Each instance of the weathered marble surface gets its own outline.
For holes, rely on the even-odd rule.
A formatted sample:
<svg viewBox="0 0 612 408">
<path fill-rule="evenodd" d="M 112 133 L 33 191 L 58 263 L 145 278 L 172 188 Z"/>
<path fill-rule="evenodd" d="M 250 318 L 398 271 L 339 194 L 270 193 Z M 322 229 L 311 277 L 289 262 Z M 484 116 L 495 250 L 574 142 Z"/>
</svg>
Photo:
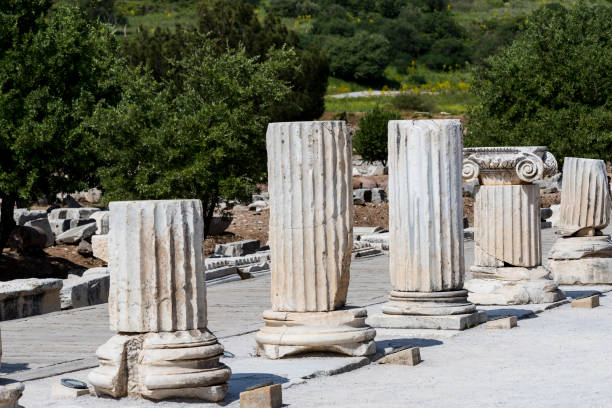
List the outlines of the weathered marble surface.
<svg viewBox="0 0 612 408">
<path fill-rule="evenodd" d="M 202 252 L 203 230 L 202 208 L 199 200 L 171 200 L 159 201 L 110 202 L 109 250 L 110 254 L 109 268 L 111 272 L 111 289 L 109 297 L 109 308 L 111 329 L 121 332 L 139 333 L 197 329 L 206 327 L 206 289 L 202 272 L 204 268 Z"/>
<path fill-rule="evenodd" d="M 601 160 L 566 157 L 564 161 L 563 174 L 563 186 L 561 196 L 560 218 L 558 227 L 558 231 L 564 236 L 570 236 L 575 234 L 584 235 L 594 235 L 593 230 L 601 230 L 609 224 L 612 204 L 605 163 Z M 582 231 L 586 229 L 591 229 L 591 231 Z"/>
<path fill-rule="evenodd" d="M 467 291 L 463 290 L 464 271 L 462 199 L 462 131 L 460 120 L 389 121 L 389 240 L 390 274 L 392 286 L 388 302 L 382 307 L 383 315 L 372 316 L 367 322 L 377 327 L 392 328 L 437 328 L 464 329 L 480 322 L 474 305 L 467 300 Z"/>
<path fill-rule="evenodd" d="M 23 383 L 5 378 L 0 378 L 0 408 L 19 408 L 18 401 L 22 395 L 25 388 Z M 0 337 L 0 363 L 2 356 L 2 342 Z"/>
<path fill-rule="evenodd" d="M 407 121 L 389 121 L 389 237 L 390 273 L 393 290 L 407 292 L 431 292 L 450 291 L 462 288 L 464 274 L 463 265 L 463 240 L 461 175 L 462 153 L 462 133 L 460 120 L 405 120 Z"/>
<path fill-rule="evenodd" d="M 529 147 L 481 147 L 464 149 L 463 176 L 465 182 L 478 179 L 480 186 L 476 188 L 474 213 L 475 225 L 475 263 L 470 269 L 473 277 L 464 284 L 469 293 L 469 300 L 477 304 L 492 304 L 499 305 L 555 302 L 565 297 L 547 269 L 541 266 L 541 227 L 539 186 L 532 183 L 557 172 L 557 161 L 543 146 Z"/>
<path fill-rule="evenodd" d="M 364 324 L 365 317 L 359 317 L 361 323 L 355 324 L 352 312 L 338 311 L 345 305 L 349 282 L 349 271 L 353 244 L 352 165 L 352 142 L 345 121 L 295 122 L 269 124 L 267 134 L 268 168 L 268 184 L 270 196 L 270 217 L 269 240 L 271 251 L 271 296 L 272 310 L 264 312 L 265 327 L 256 335 L 259 353 L 269 358 L 280 358 L 286 355 L 315 350 L 331 351 L 351 355 L 366 355 L 374 352 L 374 331 Z M 346 329 L 351 333 L 347 341 Z M 347 322 L 345 316 L 351 316 Z"/>
<path fill-rule="evenodd" d="M 563 183 L 558 230 L 562 236 L 558 238 L 548 254 L 548 265 L 557 281 L 563 284 L 612 284 L 612 241 L 609 235 L 602 235 L 601 230 L 609 224 L 612 204 L 605 163 L 601 160 L 567 157 L 564 162 Z"/>
<path fill-rule="evenodd" d="M 112 329 L 119 332 L 97 350 L 100 366 L 89 374 L 89 379 L 98 394 L 106 394 L 116 397 L 139 397 L 157 400 L 172 398 L 191 398 L 217 402 L 225 397 L 231 370 L 219 362 L 224 349 L 206 328 L 206 287 L 204 275 L 202 206 L 200 200 L 114 202 L 110 204 L 109 261 L 110 277 L 109 315 Z"/>
</svg>

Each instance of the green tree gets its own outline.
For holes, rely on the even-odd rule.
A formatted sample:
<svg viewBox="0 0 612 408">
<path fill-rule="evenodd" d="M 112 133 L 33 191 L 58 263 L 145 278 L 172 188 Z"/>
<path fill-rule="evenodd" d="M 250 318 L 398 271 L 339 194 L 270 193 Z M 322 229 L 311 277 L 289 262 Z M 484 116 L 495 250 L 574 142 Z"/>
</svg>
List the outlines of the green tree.
<svg viewBox="0 0 612 408">
<path fill-rule="evenodd" d="M 526 29 L 509 47 L 496 56 L 488 58 L 485 66 L 476 71 L 473 88 L 482 103 L 470 112 L 466 142 L 468 146 L 485 145 L 546 145 L 560 160 L 565 156 L 591 157 L 612 160 L 612 107 L 610 97 L 612 93 L 612 77 L 610 69 L 612 58 L 612 8 L 601 6 L 597 7 L 580 4 L 570 9 L 559 7 L 542 9 L 530 16 Z"/>
<path fill-rule="evenodd" d="M 390 60 L 391 49 L 389 41 L 381 34 L 370 33 L 363 31 L 358 31 L 354 37 L 344 38 L 346 37 L 335 38 L 326 43 L 325 47 L 330 59 L 330 70 L 333 75 L 340 78 L 362 82 L 376 82 L 381 81 L 384 77 L 384 71 Z"/>
<path fill-rule="evenodd" d="M 400 120 L 402 116 L 397 113 L 384 111 L 377 106 L 372 110 L 359 120 L 359 127 L 353 139 L 353 145 L 355 152 L 361 156 L 365 160 L 370 162 L 377 161 L 381 161 L 385 166 L 388 159 L 388 122 L 391 120 Z"/>
<path fill-rule="evenodd" d="M 191 48 L 190 53 L 174 63 L 171 72 L 159 82 L 146 73 L 124 75 L 127 86 L 123 98 L 117 106 L 100 106 L 88 127 L 93 138 L 100 135 L 100 152 L 103 163 L 98 171 L 107 200 L 194 198 L 201 198 L 205 212 L 205 235 L 207 235 L 211 217 L 220 199 L 247 198 L 257 182 L 263 182 L 266 168 L 265 131 L 269 119 L 270 106 L 284 98 L 291 90 L 280 78 L 288 66 L 295 63 L 295 53 L 285 50 L 269 51 L 267 59 L 249 58 L 244 50 L 217 53 L 214 41 L 201 38 L 200 47 Z"/>
<path fill-rule="evenodd" d="M 116 46 L 114 36 L 103 26 L 88 19 L 84 12 L 74 6 L 60 4 L 51 11 L 52 0 L 9 0 L 0 3 L 0 196 L 2 203 L 0 226 L 0 251 L 5 245 L 8 237 L 14 226 L 13 211 L 16 200 L 27 200 L 40 196 L 50 197 L 61 191 L 74 191 L 95 183 L 96 157 L 93 142 L 82 131 L 82 125 L 89 118 L 98 102 L 114 103 L 121 91 L 115 77 L 119 70 L 115 56 Z"/>
</svg>

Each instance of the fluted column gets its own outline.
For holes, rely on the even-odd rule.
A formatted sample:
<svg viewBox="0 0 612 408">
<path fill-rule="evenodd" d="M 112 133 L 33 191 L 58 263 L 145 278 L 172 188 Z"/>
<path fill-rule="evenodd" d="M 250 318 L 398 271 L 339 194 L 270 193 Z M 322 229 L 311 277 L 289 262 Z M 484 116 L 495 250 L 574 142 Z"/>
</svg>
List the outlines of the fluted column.
<svg viewBox="0 0 612 408">
<path fill-rule="evenodd" d="M 257 340 L 260 354 L 273 358 L 314 350 L 326 350 L 352 355 L 364 355 L 374 352 L 373 337 L 376 333 L 365 325 L 365 310 L 337 310 L 345 305 L 348 290 L 352 241 L 353 210 L 352 197 L 352 146 L 350 134 L 344 121 L 323 122 L 294 122 L 269 124 L 267 133 L 268 169 L 268 185 L 270 197 L 271 296 L 272 310 L 264 312 L 266 327 L 258 333 Z M 296 335 L 289 332 L 293 329 L 297 329 Z"/>
<path fill-rule="evenodd" d="M 478 178 L 480 186 L 475 190 L 474 218 L 475 240 L 475 264 L 470 268 L 471 278 L 464 284 L 470 293 L 469 299 L 476 304 L 517 304 L 553 302 L 565 298 L 551 278 L 549 271 L 542 266 L 539 186 L 532 182 L 554 174 L 557 169 L 556 159 L 541 146 L 537 147 L 488 147 L 468 148 L 464 150 L 463 176 L 466 181 Z"/>
<path fill-rule="evenodd" d="M 392 288 L 397 291 L 432 292 L 461 289 L 463 282 L 463 243 L 461 178 L 462 146 L 461 124 L 458 120 L 389 121 L 389 225 L 390 271 Z"/>
<path fill-rule="evenodd" d="M 609 224 L 611 207 L 610 190 L 605 163 L 601 160 L 566 157 L 564 161 L 559 224 L 558 229 L 564 236 L 579 235 L 595 235 L 594 230 L 602 230 Z M 591 231 L 583 231 L 587 229 Z"/>
<path fill-rule="evenodd" d="M 347 296 L 352 239 L 353 212 L 352 197 L 352 144 L 345 123 L 338 122 L 305 122 L 273 123 L 269 125 L 267 135 L 269 191 L 270 195 L 270 244 L 271 248 L 272 308 L 276 311 L 330 311 L 344 305 Z"/>
<path fill-rule="evenodd" d="M 459 120 L 405 120 L 388 122 L 389 166 L 389 249 L 391 286 L 390 301 L 383 306 L 383 313 L 390 316 L 373 316 L 368 322 L 376 327 L 464 329 L 479 322 L 475 307 L 467 301 L 467 293 L 463 288 L 464 271 L 463 250 L 462 201 L 462 128 Z"/>
<path fill-rule="evenodd" d="M 110 203 L 110 232 L 109 241 L 111 280 L 111 290 L 109 296 L 110 328 L 120 332 L 155 332 L 198 329 L 206 327 L 206 287 L 202 272 L 204 268 L 202 256 L 203 228 L 202 208 L 200 200 L 179 200 L 175 201 L 134 201 Z"/>
<path fill-rule="evenodd" d="M 111 271 L 109 302 L 110 326 L 118 333 L 96 351 L 101 365 L 88 375 L 97 393 L 120 397 L 141 397 L 158 400 L 170 398 L 190 398 L 216 402 L 223 399 L 227 391 L 227 381 L 231 374 L 230 369 L 218 361 L 224 351 L 213 334 L 206 329 L 206 291 L 203 259 L 203 222 L 201 201 L 197 200 L 171 200 L 167 201 L 146 201 L 114 202 L 110 203 L 109 267 Z"/>
<path fill-rule="evenodd" d="M 566 157 L 564 161 L 559 225 L 558 230 L 561 235 L 556 241 L 548 255 L 548 265 L 557 281 L 563 284 L 612 284 L 612 243 L 610 236 L 601 232 L 609 223 L 612 204 L 605 163 L 601 160 Z"/>
</svg>

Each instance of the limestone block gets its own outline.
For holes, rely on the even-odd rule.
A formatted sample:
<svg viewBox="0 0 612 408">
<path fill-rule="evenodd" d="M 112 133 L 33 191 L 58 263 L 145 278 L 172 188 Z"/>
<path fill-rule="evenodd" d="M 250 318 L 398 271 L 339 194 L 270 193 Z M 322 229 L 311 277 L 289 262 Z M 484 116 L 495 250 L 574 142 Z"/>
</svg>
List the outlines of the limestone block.
<svg viewBox="0 0 612 408">
<path fill-rule="evenodd" d="M 372 198 L 373 194 L 371 189 L 367 189 L 362 188 L 353 190 L 353 199 L 356 200 L 360 200 L 364 203 L 368 202 L 372 202 Z"/>
<path fill-rule="evenodd" d="M 60 208 L 54 209 L 48 214 L 49 220 L 66 219 L 89 219 L 93 213 L 100 211 L 100 209 L 98 208 L 89 207 L 85 208 L 81 207 L 82 208 Z"/>
<path fill-rule="evenodd" d="M 109 271 L 107 267 L 94 267 L 96 268 L 91 268 L 85 271 L 82 275 L 82 277 L 96 276 L 99 275 L 109 275 Z"/>
<path fill-rule="evenodd" d="M 385 190 L 381 188 L 373 188 L 372 191 L 372 202 L 375 203 L 382 203 L 387 201 L 387 195 Z"/>
<path fill-rule="evenodd" d="M 170 200 L 158 201 L 110 202 L 110 212 L 109 251 L 110 255 L 109 268 L 111 272 L 111 288 L 109 296 L 109 314 L 111 329 L 123 332 L 137 333 L 199 329 L 206 327 L 206 289 L 203 271 L 204 265 L 202 258 L 203 227 L 202 208 L 200 200 Z"/>
<path fill-rule="evenodd" d="M 562 237 L 557 240 L 549 252 L 547 265 L 556 280 L 561 284 L 608 284 L 612 283 L 612 241 L 608 235 L 602 235 L 598 236 L 568 237 Z"/>
<path fill-rule="evenodd" d="M 351 137 L 345 122 L 340 121 L 269 123 L 267 134 L 268 177 L 270 200 L 271 293 L 273 311 L 306 312 L 330 311 L 345 305 L 348 288 L 352 241 L 353 206 L 352 201 L 351 162 L 352 148 Z"/>
<path fill-rule="evenodd" d="M 462 133 L 460 120 L 389 121 L 389 236 L 391 285 L 394 291 L 415 292 L 430 292 L 451 291 L 462 288 L 464 278 L 461 174 L 462 158 Z"/>
<path fill-rule="evenodd" d="M 248 210 L 253 211 L 261 211 L 261 210 L 269 207 L 269 203 L 267 201 L 259 200 L 260 201 L 256 201 L 248 205 Z"/>
<path fill-rule="evenodd" d="M 518 320 L 516 316 L 510 316 L 508 317 L 502 318 L 490 321 L 485 324 L 485 329 L 509 329 L 517 327 Z"/>
<path fill-rule="evenodd" d="M 601 160 L 566 157 L 564 161 L 563 176 L 563 187 L 561 197 L 560 220 L 558 227 L 559 232 L 564 236 L 569 236 L 577 233 L 581 230 L 588 228 L 600 230 L 606 227 L 609 223 L 612 204 L 605 163 Z"/>
<path fill-rule="evenodd" d="M 99 274 L 95 275 L 89 275 L 74 279 L 65 279 L 60 294 L 61 306 L 62 310 L 66 309 L 75 308 L 105 303 L 108 301 L 110 282 L 110 275 L 106 274 Z"/>
<path fill-rule="evenodd" d="M 0 379 L 0 408 L 19 408 L 18 400 L 22 395 L 25 388 L 23 383 L 4 378 Z"/>
<path fill-rule="evenodd" d="M 95 233 L 99 235 L 102 234 L 108 234 L 109 230 L 109 221 L 110 211 L 98 211 L 91 214 L 90 219 L 94 219 L 96 223 L 97 228 Z"/>
<path fill-rule="evenodd" d="M 548 261 L 547 266 L 551 271 L 555 280 L 560 284 L 565 285 L 577 285 L 612 284 L 612 258 L 607 257 L 603 258 L 597 257 L 586 257 L 579 259 L 558 260 L 552 259 Z"/>
<path fill-rule="evenodd" d="M 53 245 L 55 241 L 55 237 L 52 230 L 48 219 L 46 218 L 40 218 L 26 222 L 25 225 L 26 226 L 37 228 L 44 232 L 46 236 L 46 247 L 49 247 Z"/>
<path fill-rule="evenodd" d="M 63 284 L 62 280 L 58 279 L 19 279 L 6 282 L 0 282 L 0 320 L 7 320 L 20 318 L 53 312 L 60 310 L 60 290 Z"/>
<path fill-rule="evenodd" d="M 97 227 L 95 223 L 90 223 L 67 230 L 56 237 L 56 242 L 59 244 L 78 244 L 81 240 L 89 238 L 94 235 Z"/>
<path fill-rule="evenodd" d="M 362 236 L 377 234 L 387 232 L 384 228 L 380 226 L 370 227 L 359 227 L 355 226 L 353 229 L 353 235 L 355 239 L 356 240 L 360 240 Z"/>
<path fill-rule="evenodd" d="M 15 209 L 13 213 L 14 221 L 18 226 L 22 226 L 26 225 L 30 221 L 41 219 L 46 219 L 48 215 L 45 210 L 37 210 L 19 209 Z"/>
<path fill-rule="evenodd" d="M 376 314 L 367 318 L 366 323 L 373 327 L 387 329 L 421 329 L 444 330 L 465 330 L 486 322 L 487 318 L 487 311 L 477 311 L 463 314 L 431 315 L 386 314 L 386 312 L 381 314 Z"/>
<path fill-rule="evenodd" d="M 282 388 L 280 384 L 273 384 L 248 390 L 240 393 L 240 408 L 278 408 L 282 406 Z"/>
<path fill-rule="evenodd" d="M 513 266 L 532 267 L 541 265 L 541 223 L 539 210 L 540 206 L 540 197 L 538 185 L 486 185 L 478 188 L 475 198 L 474 209 L 474 219 L 475 239 L 478 248 L 475 248 L 475 265 L 482 266 L 502 266 L 506 263 Z"/>
<path fill-rule="evenodd" d="M 234 257 L 243 256 L 255 253 L 259 249 L 261 245 L 259 240 L 245 240 L 223 244 L 217 244 L 215 247 L 215 255 L 219 256 L 230 257 Z"/>
<path fill-rule="evenodd" d="M 91 242 L 92 246 L 93 256 L 104 261 L 109 262 L 110 259 L 108 243 L 108 234 L 104 235 L 95 235 L 91 237 Z"/>
<path fill-rule="evenodd" d="M 417 347 L 407 347 L 388 354 L 376 361 L 379 364 L 392 364 L 414 366 L 421 362 L 420 349 Z"/>
<path fill-rule="evenodd" d="M 594 295 L 588 297 L 574 300 L 571 302 L 571 306 L 575 308 L 594 308 L 599 306 L 600 304 L 599 299 L 599 295 Z"/>
<path fill-rule="evenodd" d="M 560 204 L 550 205 L 550 210 L 552 211 L 552 215 L 551 216 L 548 220 L 552 225 L 554 228 L 558 227 L 560 219 Z"/>
</svg>

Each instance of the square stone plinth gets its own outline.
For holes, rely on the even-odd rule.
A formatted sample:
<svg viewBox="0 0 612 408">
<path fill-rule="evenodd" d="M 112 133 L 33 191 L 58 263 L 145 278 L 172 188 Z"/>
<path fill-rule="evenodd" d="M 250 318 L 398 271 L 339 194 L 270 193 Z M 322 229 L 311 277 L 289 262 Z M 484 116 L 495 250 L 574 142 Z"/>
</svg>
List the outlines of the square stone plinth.
<svg viewBox="0 0 612 408">
<path fill-rule="evenodd" d="M 469 314 L 432 316 L 416 315 L 401 315 L 379 314 L 373 315 L 366 320 L 367 325 L 376 328 L 403 329 L 430 329 L 453 330 L 465 330 L 487 321 L 487 311 L 477 311 Z"/>
<path fill-rule="evenodd" d="M 516 316 L 510 316 L 508 317 L 502 318 L 490 321 L 485 324 L 485 329 L 510 329 L 517 326 L 518 320 Z"/>
<path fill-rule="evenodd" d="M 574 300 L 571 302 L 571 306 L 575 308 L 594 308 L 599 306 L 599 295 L 594 295 L 588 297 Z"/>
<path fill-rule="evenodd" d="M 248 390 L 244 392 L 240 393 L 240 408 L 278 408 L 282 406 L 282 389 L 280 384 L 274 384 Z"/>
</svg>

